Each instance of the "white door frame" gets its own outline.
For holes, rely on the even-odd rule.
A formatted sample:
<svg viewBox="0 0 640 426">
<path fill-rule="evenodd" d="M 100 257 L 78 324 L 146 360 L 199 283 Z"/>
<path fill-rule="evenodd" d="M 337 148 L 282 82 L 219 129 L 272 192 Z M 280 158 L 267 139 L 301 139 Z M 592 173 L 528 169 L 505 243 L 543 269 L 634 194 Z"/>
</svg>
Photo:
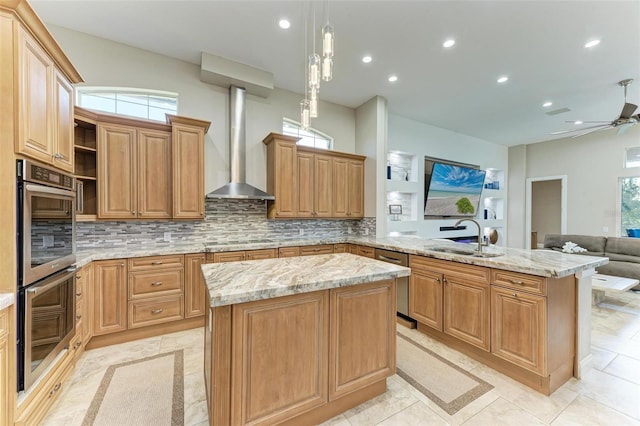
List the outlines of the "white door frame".
<svg viewBox="0 0 640 426">
<path fill-rule="evenodd" d="M 561 234 L 567 234 L 567 175 L 560 175 L 558 176 L 551 176 L 531 178 L 526 178 L 526 200 L 525 237 L 525 247 L 530 249 L 531 245 L 532 207 L 532 186 L 533 182 L 542 181 L 557 180 L 561 180 Z"/>
</svg>

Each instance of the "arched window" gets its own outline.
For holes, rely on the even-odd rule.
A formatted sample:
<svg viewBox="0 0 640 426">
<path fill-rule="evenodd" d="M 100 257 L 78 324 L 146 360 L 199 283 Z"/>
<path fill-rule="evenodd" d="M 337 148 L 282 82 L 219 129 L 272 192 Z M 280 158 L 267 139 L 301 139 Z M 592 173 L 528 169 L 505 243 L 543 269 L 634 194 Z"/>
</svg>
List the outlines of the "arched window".
<svg viewBox="0 0 640 426">
<path fill-rule="evenodd" d="M 333 148 L 333 138 L 330 136 L 312 128 L 306 130 L 302 128 L 300 123 L 287 118 L 283 118 L 283 134 L 302 138 L 296 143 L 299 145 L 325 149 L 329 150 Z"/>
<path fill-rule="evenodd" d="M 178 94 L 171 92 L 132 88 L 98 87 L 81 86 L 76 88 L 76 105 L 90 109 L 147 119 L 165 122 L 165 113 L 173 114 L 177 114 L 177 106 Z"/>
</svg>

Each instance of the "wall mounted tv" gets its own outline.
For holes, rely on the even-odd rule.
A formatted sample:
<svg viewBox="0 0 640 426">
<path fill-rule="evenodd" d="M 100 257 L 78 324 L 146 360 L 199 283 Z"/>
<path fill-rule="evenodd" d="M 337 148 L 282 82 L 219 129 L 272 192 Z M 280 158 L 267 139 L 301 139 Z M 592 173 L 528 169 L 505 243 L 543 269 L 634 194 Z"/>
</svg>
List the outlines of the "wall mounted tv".
<svg viewBox="0 0 640 426">
<path fill-rule="evenodd" d="M 426 156 L 425 161 L 425 205 L 424 214 L 425 218 L 439 218 L 476 217 L 485 178 L 486 171 L 481 169 L 477 166 L 431 159 Z"/>
</svg>

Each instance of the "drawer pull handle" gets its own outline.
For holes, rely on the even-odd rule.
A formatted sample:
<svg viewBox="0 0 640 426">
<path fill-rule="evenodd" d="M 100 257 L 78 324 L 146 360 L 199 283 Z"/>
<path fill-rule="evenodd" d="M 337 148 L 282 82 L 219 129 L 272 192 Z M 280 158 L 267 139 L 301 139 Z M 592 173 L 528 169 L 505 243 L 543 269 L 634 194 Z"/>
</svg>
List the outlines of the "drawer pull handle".
<svg viewBox="0 0 640 426">
<path fill-rule="evenodd" d="M 161 281 L 157 281 L 152 283 L 151 282 L 151 286 L 155 287 L 160 286 L 164 283 Z"/>
<path fill-rule="evenodd" d="M 48 396 L 51 397 L 59 390 L 61 386 L 61 382 L 60 382 L 58 383 L 57 383 L 51 391 L 50 391 Z"/>
<path fill-rule="evenodd" d="M 151 312 L 151 314 L 158 314 L 163 312 L 164 310 L 163 308 L 159 308 L 157 309 L 153 309 Z"/>
<path fill-rule="evenodd" d="M 525 283 L 526 282 L 517 280 L 509 279 L 509 282 L 513 284 L 521 285 L 525 285 Z"/>
<path fill-rule="evenodd" d="M 150 264 L 155 265 L 160 265 L 164 263 L 161 261 L 154 261 Z"/>
<path fill-rule="evenodd" d="M 76 343 L 73 348 L 75 349 L 73 350 L 77 350 L 82 344 L 82 343 L 83 342 L 80 341 L 76 342 Z"/>
</svg>

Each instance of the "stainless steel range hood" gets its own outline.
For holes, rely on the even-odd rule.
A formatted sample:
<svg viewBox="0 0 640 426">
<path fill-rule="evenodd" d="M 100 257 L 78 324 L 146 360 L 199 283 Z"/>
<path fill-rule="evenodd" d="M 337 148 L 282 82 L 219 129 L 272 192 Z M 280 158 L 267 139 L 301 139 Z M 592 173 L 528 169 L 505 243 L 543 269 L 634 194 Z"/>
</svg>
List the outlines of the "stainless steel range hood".
<svg viewBox="0 0 640 426">
<path fill-rule="evenodd" d="M 245 101 L 246 89 L 232 85 L 229 88 L 230 94 L 229 102 L 230 106 L 230 183 L 223 186 L 207 194 L 205 198 L 234 199 L 276 200 L 274 196 L 267 193 L 246 183 L 246 146 L 245 123 Z"/>
</svg>

